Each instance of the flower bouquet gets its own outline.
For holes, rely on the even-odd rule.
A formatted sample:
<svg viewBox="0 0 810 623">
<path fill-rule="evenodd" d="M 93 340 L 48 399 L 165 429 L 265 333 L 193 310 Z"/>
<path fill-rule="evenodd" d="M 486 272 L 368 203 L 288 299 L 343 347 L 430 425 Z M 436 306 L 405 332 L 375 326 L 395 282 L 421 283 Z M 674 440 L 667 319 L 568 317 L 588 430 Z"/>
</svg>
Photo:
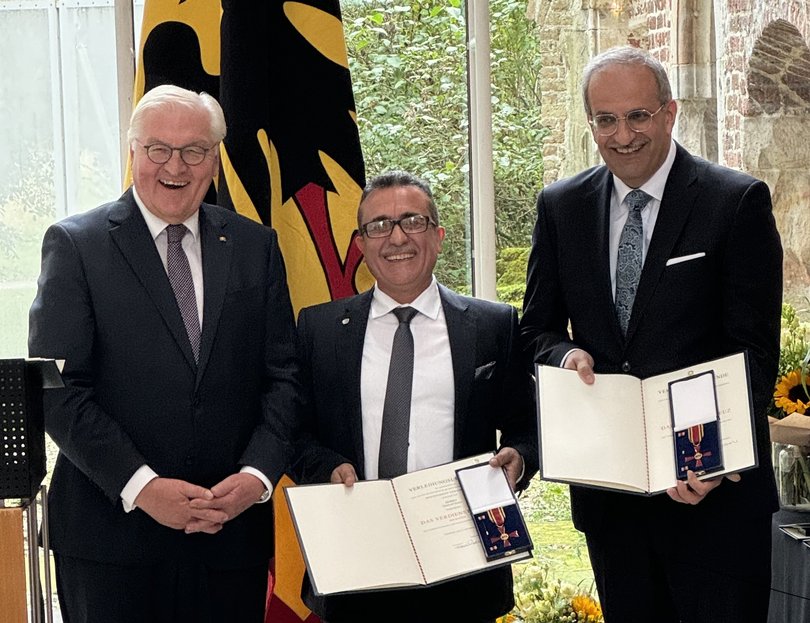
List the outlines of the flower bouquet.
<svg viewBox="0 0 810 623">
<path fill-rule="evenodd" d="M 810 348 L 807 337 L 807 326 L 799 321 L 796 310 L 786 303 L 782 310 L 782 327 L 779 377 L 775 386 L 772 403 L 769 412 L 770 436 L 773 443 L 773 463 L 782 507 L 798 510 L 810 510 L 810 366 Z"/>
<path fill-rule="evenodd" d="M 604 623 L 602 611 L 596 599 L 581 589 L 558 579 L 553 580 L 548 577 L 548 567 L 540 564 L 527 564 L 520 573 L 515 573 L 515 607 L 511 613 L 499 619 L 498 623 Z"/>
</svg>

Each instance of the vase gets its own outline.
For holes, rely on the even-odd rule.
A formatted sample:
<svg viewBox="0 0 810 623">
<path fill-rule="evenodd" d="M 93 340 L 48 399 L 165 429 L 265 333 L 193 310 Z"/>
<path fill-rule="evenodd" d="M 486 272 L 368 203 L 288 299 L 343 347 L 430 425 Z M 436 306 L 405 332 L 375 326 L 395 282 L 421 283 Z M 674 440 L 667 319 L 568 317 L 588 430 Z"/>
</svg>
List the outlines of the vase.
<svg viewBox="0 0 810 623">
<path fill-rule="evenodd" d="M 772 445 L 773 449 L 773 461 L 780 504 L 782 508 L 793 510 L 810 512 L 810 450 L 805 447 L 794 445 L 774 442 Z"/>
</svg>

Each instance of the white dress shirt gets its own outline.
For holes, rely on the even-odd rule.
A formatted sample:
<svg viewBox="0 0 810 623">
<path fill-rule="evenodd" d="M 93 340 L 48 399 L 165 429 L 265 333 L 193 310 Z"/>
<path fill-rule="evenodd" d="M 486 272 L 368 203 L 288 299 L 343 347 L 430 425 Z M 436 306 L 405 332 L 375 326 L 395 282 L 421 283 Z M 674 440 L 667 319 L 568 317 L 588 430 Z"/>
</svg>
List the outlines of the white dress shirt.
<svg viewBox="0 0 810 623">
<path fill-rule="evenodd" d="M 445 316 L 441 303 L 436 278 L 409 306 L 418 310 L 410 324 L 414 340 L 414 370 L 409 432 L 408 465 L 409 472 L 448 462 L 453 460 L 455 397 L 455 388 L 452 360 Z M 362 426 L 364 445 L 365 477 L 369 479 L 377 479 L 383 410 L 393 338 L 399 323 L 392 310 L 402 305 L 375 287 L 370 309 L 363 350 L 361 377 Z"/>
</svg>

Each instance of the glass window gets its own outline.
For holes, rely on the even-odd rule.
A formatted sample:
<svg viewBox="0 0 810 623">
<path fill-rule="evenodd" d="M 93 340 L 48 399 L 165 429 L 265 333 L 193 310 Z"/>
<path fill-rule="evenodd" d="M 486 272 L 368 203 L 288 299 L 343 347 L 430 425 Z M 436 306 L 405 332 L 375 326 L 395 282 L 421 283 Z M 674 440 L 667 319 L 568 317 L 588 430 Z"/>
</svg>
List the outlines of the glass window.
<svg viewBox="0 0 810 623">
<path fill-rule="evenodd" d="M 76 2 L 42 2 L 24 1 L 0 5 L 3 35 L 0 39 L 0 129 L 4 147 L 0 152 L 0 328 L 0 357 L 19 357 L 27 355 L 27 313 L 36 290 L 42 235 L 49 224 L 69 214 L 84 211 L 117 196 L 121 190 L 113 7 L 112 0 L 82 7 Z"/>
</svg>

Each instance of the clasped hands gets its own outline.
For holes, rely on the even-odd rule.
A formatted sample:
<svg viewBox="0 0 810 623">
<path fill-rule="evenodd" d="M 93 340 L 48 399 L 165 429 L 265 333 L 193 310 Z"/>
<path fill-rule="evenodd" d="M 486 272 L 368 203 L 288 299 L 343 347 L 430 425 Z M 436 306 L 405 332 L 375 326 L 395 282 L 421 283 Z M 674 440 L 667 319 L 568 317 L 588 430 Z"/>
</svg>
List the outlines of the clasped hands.
<svg viewBox="0 0 810 623">
<path fill-rule="evenodd" d="M 199 532 L 214 534 L 220 531 L 226 522 L 232 520 L 256 502 L 265 491 L 265 486 L 257 477 L 247 473 L 240 472 L 229 476 L 209 489 L 183 480 L 167 478 L 154 478 L 143 488 L 135 500 L 135 505 L 149 515 L 160 524 L 178 530 L 184 530 L 187 534 Z"/>
<path fill-rule="evenodd" d="M 667 493 L 672 500 L 681 503 L 695 505 L 699 503 L 726 478 L 734 483 L 739 482 L 741 478 L 740 474 L 733 473 L 718 477 L 699 480 L 695 473 L 689 469 L 687 481 L 678 481 L 676 486 L 668 489 Z M 583 350 L 578 349 L 570 352 L 566 359 L 563 367 L 567 369 L 576 370 L 580 379 L 587 384 L 593 384 L 595 380 L 593 369 L 594 361 L 590 354 Z"/>
</svg>

